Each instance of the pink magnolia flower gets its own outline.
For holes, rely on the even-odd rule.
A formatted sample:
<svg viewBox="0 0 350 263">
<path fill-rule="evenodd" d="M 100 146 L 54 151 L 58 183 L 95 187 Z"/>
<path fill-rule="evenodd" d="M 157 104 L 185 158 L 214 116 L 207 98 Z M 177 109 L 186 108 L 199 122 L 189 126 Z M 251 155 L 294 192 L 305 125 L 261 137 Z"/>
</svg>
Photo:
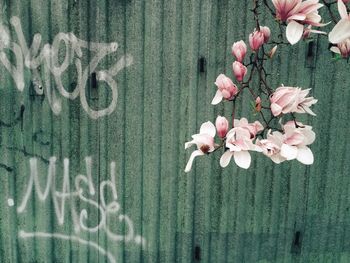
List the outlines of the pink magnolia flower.
<svg viewBox="0 0 350 263">
<path fill-rule="evenodd" d="M 257 31 L 255 28 L 253 32 L 249 36 L 249 42 L 250 46 L 253 51 L 257 51 L 264 43 L 265 39 L 265 36 L 263 32 L 261 31 Z"/>
<path fill-rule="evenodd" d="M 318 13 L 318 9 L 322 7 L 323 5 L 319 3 L 319 0 L 308 0 L 304 1 L 300 0 L 272 0 L 274 6 L 276 10 L 276 18 L 283 22 L 287 22 L 287 26 L 286 33 L 287 39 L 292 45 L 298 42 L 301 38 L 303 34 L 304 30 L 304 25 L 321 26 L 327 25 L 320 23 L 321 17 Z"/>
<path fill-rule="evenodd" d="M 235 127 L 229 131 L 226 137 L 226 147 L 229 149 L 220 157 L 220 163 L 221 167 L 226 167 L 229 163 L 233 155 L 236 164 L 241 168 L 248 169 L 250 165 L 251 161 L 251 157 L 249 152 L 250 150 L 257 151 L 262 151 L 258 146 L 254 145 L 251 139 L 249 130 L 241 127 Z"/>
<path fill-rule="evenodd" d="M 236 85 L 232 82 L 232 80 L 223 74 L 220 74 L 217 78 L 215 84 L 218 88 L 216 94 L 211 103 L 213 105 L 215 105 L 221 102 L 223 98 L 229 100 L 233 99 L 234 96 L 238 93 L 238 89 Z"/>
<path fill-rule="evenodd" d="M 346 4 L 350 2 L 350 0 L 342 0 L 343 3 Z"/>
<path fill-rule="evenodd" d="M 271 35 L 271 31 L 270 31 L 269 27 L 265 26 L 260 26 L 260 31 L 263 33 L 264 37 L 264 43 L 268 43 L 269 40 Z"/>
<path fill-rule="evenodd" d="M 218 116 L 215 123 L 216 129 L 218 134 L 220 138 L 225 138 L 226 135 L 228 131 L 229 125 L 228 121 L 225 117 L 219 116 Z"/>
<path fill-rule="evenodd" d="M 214 139 L 216 132 L 216 130 L 214 124 L 209 121 L 204 123 L 203 123 L 200 128 L 200 133 L 198 134 L 192 135 L 193 140 L 185 143 L 185 149 L 189 148 L 190 146 L 195 145 L 197 146 L 197 150 L 193 151 L 187 164 L 185 170 L 185 172 L 189 172 L 191 170 L 192 164 L 195 158 L 195 157 L 204 155 L 215 150 L 215 146 Z"/>
<path fill-rule="evenodd" d="M 245 56 L 247 51 L 247 47 L 244 41 L 242 39 L 241 41 L 235 42 L 232 46 L 232 54 L 236 59 L 237 61 L 242 62 L 243 62 Z"/>
<path fill-rule="evenodd" d="M 350 38 L 347 38 L 347 39 L 339 43 L 338 43 L 336 47 L 335 46 L 331 47 L 331 49 L 330 50 L 341 55 L 344 58 L 348 58 L 350 55 Z"/>
<path fill-rule="evenodd" d="M 235 61 L 235 63 L 234 61 L 232 65 L 233 71 L 233 72 L 237 80 L 237 81 L 241 82 L 245 76 L 247 72 L 247 68 L 240 62 L 239 61 Z"/>
<path fill-rule="evenodd" d="M 293 112 L 300 113 L 308 113 L 312 115 L 317 115 L 309 108 L 318 101 L 312 97 L 306 97 L 311 89 L 302 90 L 301 88 L 291 87 L 286 87 L 282 86 L 282 87 L 277 88 L 275 92 L 271 95 L 270 99 L 271 105 L 270 104 L 271 111 L 274 116 L 278 116 L 282 113 L 284 114 Z"/>
<path fill-rule="evenodd" d="M 271 130 L 269 130 L 267 135 L 267 139 L 263 139 L 261 140 L 257 139 L 256 144 L 258 146 L 262 149 L 262 153 L 266 156 L 268 157 L 274 162 L 278 164 L 286 160 L 286 158 L 281 155 L 281 146 L 282 148 L 284 138 L 283 134 L 278 131 L 275 131 L 271 133 Z"/>
<path fill-rule="evenodd" d="M 350 14 L 347 13 L 347 9 L 343 1 L 342 0 L 338 0 L 338 11 L 340 15 L 341 19 L 335 26 L 329 34 L 328 36 L 331 43 L 336 44 L 340 43 L 349 38 L 350 38 Z"/>
<path fill-rule="evenodd" d="M 249 123 L 247 119 L 246 118 L 242 118 L 239 120 L 235 119 L 234 122 L 234 127 L 241 128 L 247 130 L 249 133 L 249 138 L 251 139 L 255 138 L 256 134 L 264 129 L 263 125 L 258 121 L 256 121 L 253 123 Z"/>
<path fill-rule="evenodd" d="M 314 157 L 312 151 L 307 146 L 313 143 L 315 139 L 315 134 L 312 130 L 311 126 L 304 125 L 301 123 L 297 123 L 297 128 L 294 121 L 288 121 L 283 127 L 284 130 L 283 141 L 280 151 L 281 156 L 289 160 L 297 159 L 300 162 L 307 165 L 311 165 L 314 161 Z"/>
</svg>

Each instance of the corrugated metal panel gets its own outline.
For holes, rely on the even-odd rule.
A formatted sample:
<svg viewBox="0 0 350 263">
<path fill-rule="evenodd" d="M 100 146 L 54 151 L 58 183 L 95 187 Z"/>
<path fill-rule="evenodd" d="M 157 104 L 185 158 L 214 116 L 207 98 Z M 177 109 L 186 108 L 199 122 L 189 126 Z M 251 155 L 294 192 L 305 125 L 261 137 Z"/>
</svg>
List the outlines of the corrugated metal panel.
<svg viewBox="0 0 350 263">
<path fill-rule="evenodd" d="M 6 31 L 10 37 L 12 52 L 5 48 L 4 53 L 17 69 L 6 70 L 3 56 L 1 61 L 0 118 L 0 262 L 281 262 L 350 262 L 349 179 L 350 146 L 348 142 L 350 83 L 346 61 L 332 61 L 326 40 L 316 38 L 313 46 L 304 42 L 290 48 L 281 47 L 278 54 L 269 66 L 272 74 L 269 80 L 276 86 L 281 83 L 313 88 L 313 95 L 320 100 L 315 109 L 318 117 L 306 120 L 313 125 L 318 137 L 312 148 L 316 156 L 315 164 L 309 168 L 295 162 L 277 166 L 255 154 L 252 168 L 245 172 L 232 165 L 224 171 L 218 166 L 218 155 L 198 159 L 192 173 L 183 173 L 188 156 L 182 146 L 205 120 L 214 121 L 216 114 L 230 114 L 230 107 L 222 105 L 214 107 L 208 106 L 215 92 L 213 82 L 220 72 L 229 71 L 232 58 L 228 56 L 231 44 L 247 35 L 254 28 L 247 1 L 226 0 L 170 1 L 54 0 L 6 1 L 1 2 L 2 40 L 6 42 Z M 63 63 L 66 50 L 70 51 L 70 66 L 61 74 L 62 84 L 71 93 L 79 82 L 81 89 L 75 99 L 69 99 L 66 93 L 58 91 L 57 79 L 48 70 L 45 58 L 39 63 L 23 64 L 23 73 L 16 59 L 27 53 L 18 36 L 21 31 L 29 48 L 36 33 L 41 35 L 40 49 L 62 37 L 50 50 L 58 50 L 59 63 Z M 92 76 L 95 53 L 105 50 L 104 46 L 91 43 L 118 43 L 118 49 L 99 62 L 97 70 L 105 71 Z M 247 96 L 238 101 L 240 116 L 251 115 Z M 92 111 L 116 105 L 107 116 L 99 117 Z M 122 57 L 128 53 L 131 65 L 121 69 Z M 205 72 L 199 72 L 198 61 L 201 57 L 205 63 Z M 275 24 L 266 13 L 266 24 L 277 30 Z M 45 192 L 46 182 L 54 174 L 50 188 Z M 62 32 L 72 32 L 80 41 Z M 39 186 L 33 179 L 37 173 Z M 113 91 L 117 91 L 117 99 L 113 97 Z M 61 101 L 61 112 L 57 107 Z M 44 91 L 41 96 L 39 85 Z M 107 82 L 97 81 L 104 78 Z"/>
</svg>

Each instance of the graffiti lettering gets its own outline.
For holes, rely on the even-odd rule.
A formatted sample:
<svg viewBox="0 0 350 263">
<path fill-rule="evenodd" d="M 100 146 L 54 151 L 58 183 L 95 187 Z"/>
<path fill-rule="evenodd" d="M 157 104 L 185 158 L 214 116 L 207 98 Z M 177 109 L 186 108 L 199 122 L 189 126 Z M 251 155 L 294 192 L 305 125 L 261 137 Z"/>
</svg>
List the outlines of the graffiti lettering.
<svg viewBox="0 0 350 263">
<path fill-rule="evenodd" d="M 17 207 L 17 213 L 21 214 L 26 211 L 26 208 L 31 196 L 36 194 L 39 201 L 44 202 L 50 198 L 52 202 L 58 224 L 62 226 L 65 222 L 66 205 L 68 204 L 74 231 L 77 235 L 65 235 L 60 233 L 26 232 L 22 230 L 18 233 L 21 238 L 55 238 L 74 241 L 93 247 L 109 257 L 111 262 L 116 262 L 111 254 L 95 243 L 81 239 L 78 235 L 81 231 L 93 233 L 99 232 L 100 233 L 104 232 L 110 240 L 118 242 L 132 242 L 145 247 L 146 241 L 141 235 L 135 235 L 133 222 L 128 216 L 120 213 L 120 205 L 118 201 L 118 195 L 116 187 L 116 162 L 110 162 L 110 179 L 99 182 L 99 187 L 97 190 L 92 175 L 92 157 L 86 157 L 85 161 L 86 175 L 78 174 L 74 179 L 74 187 L 70 185 L 69 163 L 69 159 L 64 159 L 63 168 L 62 184 L 59 190 L 56 184 L 57 174 L 56 168 L 57 157 L 50 157 L 49 164 L 46 180 L 46 184 L 42 187 L 40 182 L 42 178 L 39 174 L 38 169 L 38 158 L 30 158 L 30 174 L 26 188 L 21 201 Z M 117 233 L 109 224 L 113 218 L 125 226 L 125 233 L 121 234 Z M 14 200 L 8 199 L 8 206 L 14 206 Z M 89 220 L 91 215 L 98 215 L 98 219 L 94 216 L 93 220 Z M 79 206 L 83 206 L 86 208 L 78 208 L 76 204 L 79 201 Z"/>
<path fill-rule="evenodd" d="M 42 45 L 42 38 L 41 34 L 35 34 L 31 46 L 28 46 L 24 36 L 19 17 L 13 17 L 9 20 L 17 35 L 18 43 L 12 42 L 10 36 L 8 28 L 4 25 L 0 25 L 0 61 L 11 75 L 19 91 L 23 91 L 25 87 L 24 72 L 25 67 L 31 71 L 32 80 L 35 92 L 39 95 L 46 94 L 50 106 L 52 110 L 56 115 L 60 114 L 62 108 L 61 101 L 57 94 L 57 90 L 62 97 L 73 100 L 79 97 L 82 107 L 93 120 L 110 114 L 115 110 L 118 96 L 117 83 L 114 78 L 122 69 L 131 65 L 133 61 L 133 57 L 127 54 L 121 58 L 113 65 L 109 69 L 99 70 L 98 66 L 105 57 L 117 51 L 118 42 L 104 43 L 87 42 L 78 38 L 72 33 L 59 33 L 54 37 L 52 45 L 48 44 Z M 96 73 L 96 81 L 105 82 L 111 91 L 112 97 L 109 104 L 106 108 L 96 110 L 91 108 L 88 102 L 86 94 L 86 89 L 89 77 L 92 73 Z M 62 74 L 67 70 L 70 65 L 74 65 L 76 70 L 77 78 L 76 85 L 72 91 L 68 91 L 64 86 L 62 80 Z M 92 55 L 89 63 L 84 69 L 82 63 L 83 49 L 88 50 Z M 59 56 L 60 47 L 63 43 L 65 53 L 62 64 L 60 63 Z M 15 63 L 12 64 L 5 51 L 11 51 L 15 57 Z M 56 90 L 52 88 L 51 82 L 52 76 L 56 86 Z"/>
</svg>

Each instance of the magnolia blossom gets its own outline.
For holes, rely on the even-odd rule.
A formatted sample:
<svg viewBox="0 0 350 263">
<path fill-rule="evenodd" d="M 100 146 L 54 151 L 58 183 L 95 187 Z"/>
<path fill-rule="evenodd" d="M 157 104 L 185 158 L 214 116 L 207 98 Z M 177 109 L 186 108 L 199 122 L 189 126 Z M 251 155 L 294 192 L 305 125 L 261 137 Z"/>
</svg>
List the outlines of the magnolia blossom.
<svg viewBox="0 0 350 263">
<path fill-rule="evenodd" d="M 334 44 L 337 44 L 342 42 L 349 38 L 350 38 L 350 14 L 347 13 L 347 9 L 343 1 L 342 0 L 338 0 L 338 11 L 340 15 L 341 19 L 335 26 L 329 34 L 329 41 Z"/>
<path fill-rule="evenodd" d="M 350 38 L 347 38 L 347 39 L 341 42 L 335 46 L 331 47 L 331 49 L 330 50 L 341 55 L 344 58 L 348 58 L 350 55 Z"/>
<path fill-rule="evenodd" d="M 289 160 L 297 159 L 300 162 L 307 165 L 311 165 L 314 161 L 314 157 L 312 151 L 307 146 L 313 143 L 315 139 L 315 134 L 312 130 L 311 126 L 304 125 L 301 123 L 296 123 L 293 121 L 288 121 L 283 127 L 284 130 L 283 141 L 280 151 L 281 156 Z"/>
<path fill-rule="evenodd" d="M 215 123 L 216 129 L 219 137 L 224 139 L 228 131 L 229 125 L 228 121 L 225 117 L 219 116 L 218 116 Z"/>
<path fill-rule="evenodd" d="M 288 121 L 283 127 L 284 133 L 277 131 L 273 132 L 269 131 L 266 139 L 256 141 L 256 145 L 260 147 L 264 155 L 268 157 L 274 162 L 278 164 L 286 160 L 291 160 L 296 159 L 300 162 L 307 165 L 311 165 L 313 163 L 314 159 L 312 151 L 307 147 L 314 142 L 315 138 L 315 134 L 312 130 L 311 126 L 304 125 L 301 123 L 296 123 L 293 121 Z"/>
<path fill-rule="evenodd" d="M 264 155 L 268 157 L 274 162 L 278 164 L 286 160 L 286 158 L 281 155 L 281 148 L 283 144 L 284 138 L 283 134 L 281 132 L 277 131 L 271 132 L 271 130 L 269 130 L 267 134 L 267 139 L 260 140 L 258 139 L 255 144 L 261 148 Z"/>
<path fill-rule="evenodd" d="M 247 51 L 247 47 L 244 41 L 242 39 L 241 41 L 235 42 L 232 46 L 232 55 L 235 56 L 236 60 L 240 62 L 243 62 L 245 56 Z"/>
<path fill-rule="evenodd" d="M 255 138 L 256 134 L 264 129 L 263 125 L 258 121 L 256 121 L 253 123 L 249 123 L 247 119 L 246 118 L 242 118 L 239 120 L 235 119 L 234 122 L 234 127 L 241 128 L 247 130 L 249 133 L 249 138 L 251 139 Z"/>
<path fill-rule="evenodd" d="M 232 82 L 232 80 L 223 74 L 220 74 L 217 78 L 215 84 L 216 85 L 218 89 L 215 96 L 212 101 L 211 104 L 215 105 L 221 102 L 223 98 L 230 100 L 238 93 L 238 89 L 236 85 Z"/>
<path fill-rule="evenodd" d="M 247 72 L 247 68 L 240 62 L 237 61 L 233 62 L 232 66 L 233 70 L 233 72 L 237 80 L 237 81 L 241 82 L 245 76 Z"/>
<path fill-rule="evenodd" d="M 286 87 L 282 86 L 282 87 L 277 88 L 275 92 L 271 95 L 270 100 L 271 104 L 270 108 L 273 115 L 276 116 L 280 115 L 281 113 L 285 114 L 294 112 L 299 113 L 308 113 L 315 116 L 316 114 L 309 108 L 318 101 L 312 97 L 306 97 L 311 89 L 302 90 L 301 88 L 291 87 Z"/>
<path fill-rule="evenodd" d="M 255 28 L 253 32 L 249 36 L 249 42 L 250 46 L 253 51 L 257 51 L 264 43 L 265 39 L 265 36 L 263 32 L 261 31 L 257 31 Z"/>
<path fill-rule="evenodd" d="M 215 150 L 215 146 L 214 139 L 216 132 L 216 130 L 214 124 L 209 121 L 204 123 L 203 123 L 200 128 L 200 133 L 198 134 L 192 135 L 193 140 L 185 143 L 185 149 L 189 148 L 190 146 L 195 145 L 197 146 L 197 150 L 193 151 L 187 164 L 185 169 L 185 173 L 190 171 L 195 157 L 204 155 Z"/>
<path fill-rule="evenodd" d="M 272 0 L 274 6 L 276 10 L 276 18 L 283 22 L 287 22 L 287 26 L 286 33 L 287 39 L 292 45 L 296 43 L 300 40 L 303 35 L 304 29 L 304 25 L 321 26 L 327 25 L 320 23 L 321 17 L 318 13 L 318 9 L 322 7 L 323 5 L 319 3 L 319 0 L 308 0 L 304 1 L 300 0 Z"/>
<path fill-rule="evenodd" d="M 225 145 L 228 150 L 222 155 L 220 159 L 220 163 L 221 167 L 226 167 L 230 162 L 232 155 L 234 158 L 234 160 L 237 165 L 242 168 L 247 169 L 249 168 L 251 161 L 251 157 L 249 151 L 253 150 L 254 151 L 262 151 L 258 146 L 254 145 L 251 139 L 251 135 L 248 129 L 240 127 L 235 127 L 228 132 L 226 138 L 226 145 Z"/>
</svg>

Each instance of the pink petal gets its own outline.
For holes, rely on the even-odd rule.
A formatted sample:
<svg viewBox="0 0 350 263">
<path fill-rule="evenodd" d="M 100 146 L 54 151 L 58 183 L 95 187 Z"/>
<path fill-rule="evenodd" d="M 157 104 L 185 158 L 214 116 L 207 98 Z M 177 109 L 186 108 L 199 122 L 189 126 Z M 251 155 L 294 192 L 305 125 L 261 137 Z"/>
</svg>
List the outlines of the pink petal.
<svg viewBox="0 0 350 263">
<path fill-rule="evenodd" d="M 241 151 L 239 152 L 234 152 L 234 158 L 235 162 L 237 165 L 238 166 L 245 169 L 248 169 L 250 165 L 251 161 L 251 157 L 249 152 L 247 151 Z"/>
<path fill-rule="evenodd" d="M 227 167 L 227 166 L 229 163 L 233 154 L 232 152 L 228 151 L 227 151 L 221 156 L 220 161 L 220 166 L 224 168 Z"/>
<path fill-rule="evenodd" d="M 313 164 L 314 160 L 314 157 L 312 151 L 307 147 L 301 147 L 298 149 L 298 153 L 297 160 L 302 163 L 306 165 L 310 165 Z"/>
<path fill-rule="evenodd" d="M 298 42 L 301 38 L 303 34 L 304 28 L 304 26 L 294 21 L 292 21 L 287 25 L 286 32 L 286 36 L 291 45 L 293 45 Z"/>
<path fill-rule="evenodd" d="M 214 124 L 209 121 L 204 123 L 203 123 L 200 128 L 200 134 L 207 134 L 211 136 L 212 137 L 214 137 L 216 133 L 216 129 L 214 125 Z"/>
<path fill-rule="evenodd" d="M 329 41 L 334 44 L 337 44 L 350 37 L 350 20 L 348 19 L 343 19 L 338 22 L 329 34 Z"/>
<path fill-rule="evenodd" d="M 211 103 L 213 105 L 215 105 L 221 102 L 223 98 L 223 96 L 220 90 L 217 90 L 217 91 L 214 98 L 213 99 Z"/>
<path fill-rule="evenodd" d="M 291 16 L 287 19 L 290 21 L 293 20 L 297 20 L 302 21 L 306 19 L 306 15 L 304 14 L 296 14 Z"/>
<path fill-rule="evenodd" d="M 282 107 L 281 107 L 277 104 L 276 103 L 272 103 L 271 106 L 271 110 L 273 115 L 276 116 L 280 115 L 282 111 Z"/>
<path fill-rule="evenodd" d="M 345 4 L 344 4 L 342 0 L 338 0 L 338 11 L 342 19 L 347 19 L 348 17 L 347 9 Z"/>
<path fill-rule="evenodd" d="M 189 172 L 191 170 L 192 164 L 194 160 L 195 157 L 200 156 L 205 154 L 202 151 L 198 150 L 195 151 L 193 151 L 190 157 L 190 159 L 189 159 L 185 169 L 185 172 Z"/>
<path fill-rule="evenodd" d="M 287 160 L 291 160 L 297 158 L 298 152 L 298 148 L 296 146 L 292 146 L 285 144 L 283 144 L 281 148 L 281 156 L 286 158 Z"/>
</svg>

